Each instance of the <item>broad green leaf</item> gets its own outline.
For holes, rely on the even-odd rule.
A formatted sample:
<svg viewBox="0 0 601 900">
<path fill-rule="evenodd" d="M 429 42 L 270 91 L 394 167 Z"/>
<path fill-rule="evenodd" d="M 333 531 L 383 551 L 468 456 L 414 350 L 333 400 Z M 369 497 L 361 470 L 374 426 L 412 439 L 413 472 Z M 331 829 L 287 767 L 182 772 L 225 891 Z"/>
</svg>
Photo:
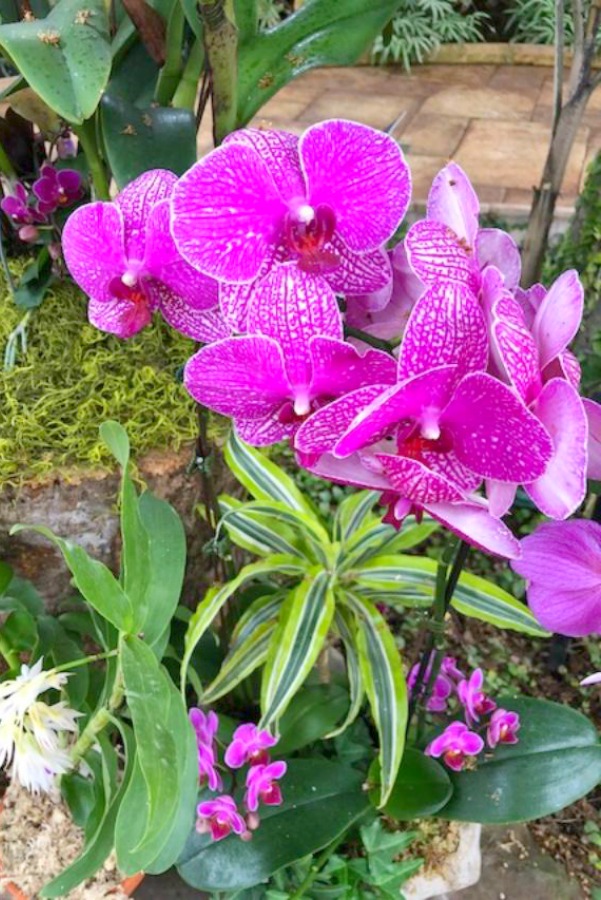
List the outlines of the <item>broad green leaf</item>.
<svg viewBox="0 0 601 900">
<path fill-rule="evenodd" d="M 265 807 L 261 810 L 261 825 L 250 842 L 243 842 L 234 834 L 219 842 L 212 842 L 209 836 L 192 833 L 178 863 L 178 871 L 186 882 L 197 889 L 212 892 L 240 890 L 264 882 L 276 871 L 306 857 L 342 836 L 369 808 L 366 794 L 362 790 L 362 775 L 358 771 L 321 759 L 291 760 L 281 784 L 284 801 L 281 806 Z"/>
<path fill-rule="evenodd" d="M 86 657 L 79 641 L 74 640 L 66 631 L 58 618 L 45 614 L 38 617 L 37 626 L 39 641 L 37 649 L 38 654 L 50 659 L 54 667 Z M 87 696 L 89 684 L 89 673 L 88 666 L 80 666 L 72 671 L 70 676 L 65 685 L 65 691 L 70 701 L 70 705 L 76 709 L 82 709 L 84 703 Z"/>
<path fill-rule="evenodd" d="M 328 734 L 328 738 L 332 738 L 342 733 L 354 722 L 360 711 L 364 700 L 364 690 L 357 647 L 356 626 L 354 618 L 342 604 L 338 604 L 334 615 L 334 627 L 343 642 L 344 648 L 350 695 L 350 705 L 345 719 L 341 725 Z"/>
<path fill-rule="evenodd" d="M 446 771 L 440 763 L 418 750 L 409 747 L 405 750 L 400 768 L 389 798 L 383 809 L 386 815 L 398 820 L 407 821 L 432 815 L 442 808 L 450 799 L 452 792 L 451 781 Z M 371 796 L 374 806 L 378 804 L 380 776 L 379 764 L 376 760 L 369 774 L 369 780 L 374 786 Z"/>
<path fill-rule="evenodd" d="M 61 117 L 72 123 L 81 123 L 92 116 L 108 81 L 111 64 L 111 53 L 108 41 L 108 22 L 105 5 L 101 0 L 60 0 L 46 18 L 0 26 L 0 44 L 33 90 Z"/>
<path fill-rule="evenodd" d="M 334 518 L 333 531 L 334 539 L 344 544 L 358 531 L 362 530 L 367 524 L 371 524 L 374 518 L 372 513 L 373 507 L 378 499 L 379 493 L 375 491 L 359 491 L 344 498 L 339 504 Z"/>
<path fill-rule="evenodd" d="M 330 583 L 330 574 L 325 571 L 318 571 L 295 588 L 282 607 L 277 628 L 273 634 L 263 674 L 261 694 L 262 727 L 269 727 L 281 717 L 297 690 L 307 677 L 317 658 L 327 635 L 335 609 L 334 597 Z"/>
<path fill-rule="evenodd" d="M 345 599 L 358 621 L 357 644 L 363 681 L 380 741 L 379 756 L 381 775 L 380 807 L 385 805 L 392 791 L 403 755 L 408 710 L 407 691 L 399 650 L 384 618 L 369 601 L 349 592 Z"/>
<path fill-rule="evenodd" d="M 267 595 L 259 597 L 255 600 L 242 615 L 236 624 L 231 636 L 231 647 L 235 648 L 240 644 L 264 623 L 277 618 L 284 599 L 288 592 L 278 591 Z"/>
<path fill-rule="evenodd" d="M 487 580 L 466 572 L 462 574 L 453 598 L 452 605 L 458 612 L 490 623 L 498 627 L 506 628 L 539 637 L 550 637 L 549 633 L 539 625 L 527 606 L 514 598 L 501 588 Z"/>
<path fill-rule="evenodd" d="M 127 704 L 132 717 L 137 748 L 136 763 L 129 788 L 118 815 L 116 830 L 116 846 L 119 864 L 124 873 L 130 875 L 142 870 L 150 871 L 156 859 L 162 856 L 166 845 L 169 849 L 165 869 L 177 858 L 186 838 L 186 831 L 192 825 L 198 774 L 196 742 L 182 698 L 148 646 L 133 636 L 122 641 L 121 658 Z M 145 799 L 140 807 L 143 781 Z"/>
<path fill-rule="evenodd" d="M 123 470 L 127 469 L 130 458 L 130 445 L 129 438 L 125 429 L 121 424 L 114 420 L 107 420 L 100 425 L 99 430 L 100 438 L 115 458 Z"/>
<path fill-rule="evenodd" d="M 242 641 L 238 642 L 226 657 L 218 674 L 214 680 L 204 691 L 200 699 L 203 704 L 210 704 L 227 693 L 265 662 L 273 632 L 277 623 L 273 620 L 264 622 L 258 626 Z"/>
<path fill-rule="evenodd" d="M 225 460 L 233 474 L 256 500 L 273 500 L 283 503 L 285 507 L 305 513 L 318 522 L 316 511 L 312 505 L 299 489 L 292 478 L 263 454 L 240 439 L 233 429 L 224 450 Z"/>
<path fill-rule="evenodd" d="M 294 557 L 276 554 L 263 560 L 245 566 L 233 580 L 222 586 L 210 588 L 190 619 L 185 637 L 184 651 L 181 668 L 181 690 L 185 691 L 186 678 L 191 656 L 198 642 L 206 631 L 229 598 L 244 585 L 253 579 L 270 575 L 283 574 L 301 577 L 306 573 L 306 564 Z"/>
<path fill-rule="evenodd" d="M 72 575 L 76 586 L 82 595 L 94 609 L 119 629 L 126 632 L 130 630 L 133 624 L 133 611 L 130 601 L 117 580 L 106 566 L 99 561 L 91 559 L 82 548 L 58 537 L 49 529 L 44 526 L 14 525 L 10 533 L 14 534 L 24 530 L 31 530 L 47 538 L 59 548 Z"/>
<path fill-rule="evenodd" d="M 45 612 L 45 605 L 41 596 L 31 581 L 20 577 L 14 574 L 7 589 L 7 595 L 21 602 L 31 615 L 35 617 Z"/>
<path fill-rule="evenodd" d="M 454 792 L 449 802 L 437 815 L 446 819 L 497 824 L 503 824 L 530 820 L 555 813 L 584 796 L 601 782 L 601 745 L 596 727 L 579 712 L 564 705 L 548 701 L 521 697 L 517 698 L 498 698 L 499 707 L 519 712 L 521 724 L 517 744 L 500 746 L 479 758 L 476 770 L 450 774 Z"/>
<path fill-rule="evenodd" d="M 0 560 L 0 596 L 5 593 L 13 578 L 13 571 L 10 565 Z"/>
<path fill-rule="evenodd" d="M 398 8 L 398 0 L 325 0 L 311 0 L 269 32 L 257 35 L 239 48 L 239 98 L 238 126 L 246 124 L 269 98 L 294 77 L 312 67 L 326 65 L 347 65 L 353 63 L 370 45 Z"/>
<path fill-rule="evenodd" d="M 258 0 L 234 0 L 234 4 L 235 20 L 239 35 L 239 43 L 241 44 L 254 39 L 258 30 L 258 17 L 257 4 Z"/>
<path fill-rule="evenodd" d="M 337 683 L 310 685 L 304 688 L 296 694 L 280 721 L 280 739 L 277 746 L 278 754 L 288 755 L 328 735 L 346 714 L 349 707 L 349 693 Z"/>
</svg>

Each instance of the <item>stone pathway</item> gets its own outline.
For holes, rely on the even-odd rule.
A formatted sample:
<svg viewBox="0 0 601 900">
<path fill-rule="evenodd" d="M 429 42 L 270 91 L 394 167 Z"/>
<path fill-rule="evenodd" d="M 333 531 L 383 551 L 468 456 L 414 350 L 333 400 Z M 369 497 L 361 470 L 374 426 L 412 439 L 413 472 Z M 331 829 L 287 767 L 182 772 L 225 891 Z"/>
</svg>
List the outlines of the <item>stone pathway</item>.
<svg viewBox="0 0 601 900">
<path fill-rule="evenodd" d="M 416 66 L 410 74 L 394 67 L 329 68 L 310 71 L 289 84 L 265 105 L 253 124 L 282 128 L 299 134 L 309 125 L 327 118 L 344 117 L 386 130 L 402 113 L 402 118 L 393 132 L 405 148 L 414 176 L 414 203 L 423 204 L 433 176 L 451 157 L 465 168 L 478 192 L 484 208 L 517 218 L 529 213 L 533 185 L 538 183 L 547 150 L 552 110 L 552 68 L 540 66 L 432 65 Z M 570 215 L 588 163 L 601 148 L 601 86 L 592 96 L 570 158 L 556 213 L 560 219 Z M 210 122 L 201 129 L 199 148 L 204 154 L 210 147 Z"/>
</svg>

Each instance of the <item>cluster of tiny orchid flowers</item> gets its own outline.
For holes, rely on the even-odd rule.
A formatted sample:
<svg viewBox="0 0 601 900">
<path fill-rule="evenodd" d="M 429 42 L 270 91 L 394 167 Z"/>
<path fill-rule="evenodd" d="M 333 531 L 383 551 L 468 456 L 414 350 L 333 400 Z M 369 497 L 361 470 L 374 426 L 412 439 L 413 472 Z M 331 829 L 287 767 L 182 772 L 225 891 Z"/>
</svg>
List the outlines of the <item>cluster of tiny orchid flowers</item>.
<svg viewBox="0 0 601 900">
<path fill-rule="evenodd" d="M 282 131 L 250 129 L 235 132 L 179 179 L 165 170 L 150 171 L 133 182 L 111 203 L 94 203 L 78 208 L 67 222 L 63 236 L 65 259 L 72 276 L 90 297 L 89 319 L 100 328 L 130 338 L 159 310 L 173 327 L 205 344 L 186 364 L 183 383 L 196 401 L 232 419 L 239 436 L 256 447 L 290 439 L 300 465 L 332 481 L 380 491 L 387 521 L 399 527 L 406 515 L 426 512 L 473 545 L 511 559 L 520 558 L 521 546 L 503 522 L 520 485 L 546 516 L 564 520 L 578 508 L 585 495 L 587 477 L 601 478 L 601 406 L 579 396 L 580 366 L 569 348 L 583 314 L 583 290 L 575 271 L 564 272 L 551 287 L 520 288 L 521 259 L 513 237 L 499 229 L 479 227 L 479 201 L 464 171 L 451 162 L 434 179 L 424 219 L 413 224 L 402 242 L 387 250 L 407 210 L 411 192 L 410 172 L 399 146 L 390 136 L 355 122 L 331 120 L 310 127 L 300 138 Z"/>
<path fill-rule="evenodd" d="M 43 670 L 43 659 L 41 658 L 32 666 L 22 665 L 20 675 L 16 678 L 0 682 L 0 769 L 7 768 L 11 778 L 33 793 L 51 792 L 55 786 L 57 777 L 72 769 L 71 759 L 66 745 L 69 734 L 78 732 L 76 720 L 82 714 L 69 708 L 63 700 L 50 705 L 38 698 L 49 690 L 61 690 L 68 678 L 68 674 L 50 670 Z"/>
<path fill-rule="evenodd" d="M 271 762 L 269 751 L 279 740 L 253 723 L 244 723 L 236 729 L 224 755 L 224 764 L 231 770 L 237 770 L 248 764 L 245 785 L 246 789 L 243 802 L 245 815 L 241 814 L 233 797 L 228 794 L 221 794 L 209 800 L 202 801 L 197 808 L 196 831 L 202 834 L 211 834 L 213 841 L 218 841 L 233 833 L 245 841 L 250 839 L 260 823 L 258 812 L 260 804 L 275 806 L 282 804 L 282 795 L 278 781 L 286 774 L 287 766 L 283 761 Z M 189 710 L 189 717 L 195 732 L 198 747 L 199 783 L 213 791 L 223 790 L 223 782 L 218 770 L 218 762 L 216 736 L 219 724 L 217 715 L 212 711 L 206 714 L 198 708 Z"/>
<path fill-rule="evenodd" d="M 441 734 L 429 743 L 425 750 L 426 755 L 442 759 L 446 766 L 455 771 L 473 767 L 476 757 L 487 747 L 494 750 L 499 744 L 518 744 L 517 733 L 520 727 L 520 719 L 517 713 L 500 708 L 483 690 L 484 676 L 481 669 L 474 670 L 468 679 L 462 672 L 453 657 L 444 657 L 426 705 L 427 710 L 434 713 L 447 713 L 453 700 L 463 713 L 464 721 L 457 720 L 450 723 Z M 418 679 L 419 665 L 415 665 L 410 671 L 407 683 L 410 691 L 414 691 Z M 431 663 L 425 674 L 426 681 L 430 681 Z"/>
<path fill-rule="evenodd" d="M 47 226 L 51 224 L 53 216 L 57 210 L 70 207 L 83 197 L 83 184 L 81 174 L 73 169 L 58 169 L 50 163 L 44 163 L 40 169 L 39 177 L 31 184 L 31 192 L 20 180 L 12 186 L 12 193 L 4 197 L 0 203 L 0 207 L 10 220 L 18 229 L 19 238 L 26 243 L 35 243 L 40 235 L 39 226 Z"/>
</svg>

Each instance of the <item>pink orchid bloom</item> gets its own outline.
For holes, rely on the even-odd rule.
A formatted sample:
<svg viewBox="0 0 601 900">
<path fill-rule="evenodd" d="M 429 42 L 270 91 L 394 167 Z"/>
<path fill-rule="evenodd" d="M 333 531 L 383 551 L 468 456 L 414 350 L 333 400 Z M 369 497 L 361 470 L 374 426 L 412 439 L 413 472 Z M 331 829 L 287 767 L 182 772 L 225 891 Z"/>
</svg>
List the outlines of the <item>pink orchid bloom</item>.
<svg viewBox="0 0 601 900">
<path fill-rule="evenodd" d="M 214 841 L 222 840 L 232 832 L 238 835 L 244 840 L 249 840 L 251 836 L 244 819 L 239 813 L 234 799 L 228 795 L 222 795 L 211 800 L 202 802 L 197 807 L 198 818 L 196 824 L 196 831 L 201 834 L 210 833 Z"/>
<path fill-rule="evenodd" d="M 267 765 L 256 765 L 251 767 L 247 775 L 246 784 L 245 804 L 249 812 L 253 813 L 257 811 L 260 802 L 266 805 L 280 805 L 282 801 L 281 789 L 276 782 L 286 774 L 287 764 L 281 760 Z"/>
<path fill-rule="evenodd" d="M 441 672 L 446 678 L 452 682 L 455 688 L 457 683 L 465 679 L 465 675 L 458 667 L 456 658 L 448 656 L 445 656 L 442 661 L 441 666 Z"/>
<path fill-rule="evenodd" d="M 517 732 L 521 726 L 519 714 L 500 708 L 493 712 L 488 724 L 487 733 L 487 740 L 489 747 L 494 748 L 499 744 L 518 744 Z"/>
<path fill-rule="evenodd" d="M 381 248 L 394 233 L 406 211 L 410 194 L 410 174 L 399 147 L 391 137 L 360 124 L 342 120 L 331 120 L 310 127 L 300 139 L 287 132 L 251 129 L 236 132 L 183 176 L 176 187 L 173 200 L 172 229 L 180 253 L 194 268 L 224 283 L 221 294 L 222 311 L 235 330 L 244 331 L 247 306 L 255 280 L 266 276 L 277 263 L 289 260 L 337 292 L 359 293 L 379 290 L 387 285 L 391 277 L 389 261 Z"/>
<path fill-rule="evenodd" d="M 217 716 L 212 710 L 207 714 L 197 708 L 191 708 L 189 712 L 189 719 L 195 731 L 197 743 L 199 774 L 199 782 L 202 786 L 205 782 L 212 791 L 223 789 L 222 780 L 216 768 L 216 748 L 215 737 L 219 725 Z"/>
<path fill-rule="evenodd" d="M 335 297 L 328 287 L 289 262 L 278 267 L 257 284 L 248 313 L 248 334 L 218 341 L 200 350 L 186 365 L 184 380 L 187 389 L 197 401 L 222 414 L 233 418 L 238 432 L 243 439 L 257 446 L 272 443 L 292 436 L 311 412 L 344 393 L 374 382 L 388 384 L 394 383 L 396 364 L 389 355 L 373 349 L 361 353 L 343 340 L 342 322 Z"/>
<path fill-rule="evenodd" d="M 601 633 L 601 525 L 589 520 L 578 519 L 565 522 L 547 522 L 540 525 L 535 532 L 522 540 L 522 559 L 511 564 L 515 571 L 527 581 L 526 591 L 528 603 L 533 613 L 542 626 L 553 632 L 575 637 Z"/>
<path fill-rule="evenodd" d="M 436 678 L 425 708 L 429 711 L 438 713 L 447 711 L 448 701 L 454 690 L 454 683 L 443 673 L 441 665 L 441 670 Z M 414 691 L 420 667 L 420 664 L 416 664 L 411 669 L 407 679 L 407 683 L 410 693 Z M 432 669 L 432 663 L 430 663 L 426 669 L 425 678 L 425 684 L 429 681 Z"/>
<path fill-rule="evenodd" d="M 224 762 L 231 768 L 239 768 L 249 762 L 253 765 L 265 764 L 269 762 L 269 749 L 277 744 L 278 738 L 271 735 L 267 730 L 261 730 L 254 723 L 245 723 L 235 730 L 232 741 L 225 751 Z"/>
<path fill-rule="evenodd" d="M 496 703 L 483 692 L 482 688 L 484 681 L 484 675 L 482 670 L 478 668 L 471 675 L 469 679 L 465 679 L 458 684 L 457 689 L 457 694 L 460 701 L 464 707 L 466 722 L 471 725 L 479 721 L 481 717 L 487 715 L 491 712 L 496 709 Z"/>
<path fill-rule="evenodd" d="M 94 202 L 80 207 L 73 212 L 65 224 L 62 237 L 65 260 L 72 277 L 90 298 L 88 313 L 91 323 L 103 330 L 127 339 L 150 323 L 154 312 L 159 310 L 170 325 L 188 336 L 204 341 L 215 337 L 215 308 L 218 302 L 218 284 L 186 264 L 177 251 L 169 232 L 169 200 L 177 180 L 174 174 L 165 170 L 152 170 L 141 175 L 126 187 L 113 202 Z M 223 337 L 230 331 L 222 322 L 218 330 Z M 205 320 L 210 312 L 208 326 Z"/>
<path fill-rule="evenodd" d="M 461 771 L 470 757 L 477 756 L 484 748 L 484 740 L 477 734 L 469 730 L 466 724 L 457 721 L 452 723 L 436 738 L 425 748 L 425 754 L 436 758 L 441 757 L 446 765 L 454 771 Z"/>
</svg>

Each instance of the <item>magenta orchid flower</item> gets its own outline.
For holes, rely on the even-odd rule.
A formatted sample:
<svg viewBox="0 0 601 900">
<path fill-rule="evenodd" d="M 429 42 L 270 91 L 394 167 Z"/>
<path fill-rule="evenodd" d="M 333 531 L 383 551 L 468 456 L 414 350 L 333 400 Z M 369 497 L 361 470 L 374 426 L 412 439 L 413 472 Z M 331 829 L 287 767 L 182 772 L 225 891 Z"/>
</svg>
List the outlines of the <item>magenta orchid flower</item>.
<svg viewBox="0 0 601 900">
<path fill-rule="evenodd" d="M 217 716 L 212 710 L 207 714 L 197 708 L 191 708 L 189 712 L 189 719 L 195 731 L 197 743 L 199 774 L 199 781 L 201 785 L 206 784 L 213 791 L 222 789 L 222 780 L 216 768 L 216 745 L 215 738 L 219 725 Z"/>
<path fill-rule="evenodd" d="M 57 170 L 53 165 L 46 163 L 40 169 L 40 177 L 33 183 L 32 190 L 38 200 L 38 207 L 41 213 L 48 215 L 63 207 L 70 205 L 80 199 L 83 194 L 82 179 L 80 173 L 72 169 L 65 169 Z"/>
<path fill-rule="evenodd" d="M 443 675 L 456 687 L 457 683 L 465 679 L 465 674 L 457 667 L 457 661 L 455 657 L 445 656 L 442 661 L 440 670 L 442 675 Z"/>
<path fill-rule="evenodd" d="M 477 756 L 484 748 L 484 740 L 477 734 L 469 730 L 466 724 L 457 721 L 452 723 L 436 738 L 426 747 L 425 754 L 436 758 L 441 757 L 446 765 L 454 771 L 461 771 L 466 765 L 470 758 Z"/>
<path fill-rule="evenodd" d="M 527 599 L 531 610 L 542 626 L 553 632 L 575 637 L 601 633 L 601 524 L 583 519 L 564 522 L 546 522 L 539 526 L 535 532 L 522 540 L 522 558 L 512 563 L 514 570 L 526 580 Z"/>
<path fill-rule="evenodd" d="M 459 700 L 464 707 L 466 722 L 470 725 L 479 722 L 481 717 L 485 716 L 496 709 L 496 703 L 482 691 L 484 680 L 484 675 L 482 670 L 478 668 L 471 675 L 469 679 L 465 679 L 458 684 L 457 689 L 457 693 Z"/>
<path fill-rule="evenodd" d="M 283 264 L 258 283 L 248 314 L 248 334 L 218 341 L 200 350 L 186 365 L 184 379 L 187 389 L 197 401 L 220 413 L 233 418 L 240 436 L 251 444 L 264 445 L 291 437 L 311 412 L 344 393 L 373 382 L 391 384 L 395 377 L 395 362 L 389 355 L 376 350 L 361 353 L 343 340 L 342 322 L 334 295 L 328 288 L 291 264 Z"/>
<path fill-rule="evenodd" d="M 26 189 L 20 182 L 16 182 L 12 188 L 13 194 L 4 197 L 0 202 L 0 207 L 5 214 L 17 225 L 34 225 L 46 222 L 46 216 L 38 209 L 37 204 L 31 205 L 29 202 L 29 197 Z"/>
<path fill-rule="evenodd" d="M 393 234 L 405 214 L 410 194 L 410 174 L 399 147 L 393 139 L 364 125 L 342 120 L 331 120 L 310 127 L 300 139 L 286 132 L 249 129 L 234 133 L 218 148 L 192 167 L 180 180 L 173 195 L 172 232 L 181 255 L 199 271 L 234 287 L 223 286 L 222 310 L 235 329 L 244 331 L 245 316 L 252 282 L 267 275 L 276 264 L 288 260 L 337 291 L 359 294 L 384 288 L 390 280 L 390 264 L 381 247 Z"/>
<path fill-rule="evenodd" d="M 431 712 L 439 713 L 447 711 L 448 706 L 448 701 L 455 689 L 455 685 L 453 681 L 447 674 L 449 667 L 447 661 L 449 659 L 453 665 L 455 661 L 448 657 L 443 660 L 440 671 L 436 677 L 431 693 L 426 705 L 426 709 Z M 420 667 L 420 664 L 415 664 L 410 671 L 407 680 L 407 685 L 411 694 L 414 691 Z M 431 675 L 432 667 L 432 662 L 430 662 L 425 673 L 425 682 L 428 683 Z M 445 662 L 447 666 L 443 668 Z"/>
<path fill-rule="evenodd" d="M 218 841 L 224 839 L 232 832 L 238 835 L 244 840 L 248 840 L 251 836 L 244 818 L 239 813 L 234 799 L 228 795 L 221 795 L 211 800 L 202 802 L 197 806 L 197 814 L 196 831 L 201 834 L 206 834 L 210 833 L 213 840 Z"/>
<path fill-rule="evenodd" d="M 245 723 L 235 730 L 232 741 L 225 751 L 224 762 L 231 768 L 239 768 L 248 763 L 254 766 L 267 764 L 270 758 L 268 750 L 277 744 L 278 738 L 271 735 L 268 731 L 259 729 L 257 725 L 250 723 Z"/>
<path fill-rule="evenodd" d="M 490 748 L 494 748 L 499 744 L 518 744 L 517 732 L 521 726 L 519 714 L 500 708 L 493 712 L 488 724 L 487 733 L 487 742 Z"/>
<path fill-rule="evenodd" d="M 154 311 L 159 310 L 172 327 L 197 340 L 207 340 L 207 313 L 210 321 L 208 340 L 214 337 L 214 310 L 218 301 L 217 284 L 186 264 L 179 255 L 169 234 L 169 200 L 177 180 L 173 173 L 163 170 L 153 170 L 143 174 L 124 189 L 113 202 L 95 202 L 79 207 L 68 219 L 63 231 L 63 247 L 66 264 L 73 278 L 90 298 L 88 313 L 90 321 L 100 329 L 128 338 L 150 323 Z M 226 335 L 230 330 L 223 326 L 220 334 Z"/>
<path fill-rule="evenodd" d="M 280 805 L 283 801 L 280 787 L 276 782 L 285 775 L 287 768 L 286 762 L 277 761 L 267 765 L 256 765 L 251 767 L 247 775 L 246 784 L 245 804 L 250 813 L 257 812 L 260 802 L 266 805 Z"/>
</svg>

